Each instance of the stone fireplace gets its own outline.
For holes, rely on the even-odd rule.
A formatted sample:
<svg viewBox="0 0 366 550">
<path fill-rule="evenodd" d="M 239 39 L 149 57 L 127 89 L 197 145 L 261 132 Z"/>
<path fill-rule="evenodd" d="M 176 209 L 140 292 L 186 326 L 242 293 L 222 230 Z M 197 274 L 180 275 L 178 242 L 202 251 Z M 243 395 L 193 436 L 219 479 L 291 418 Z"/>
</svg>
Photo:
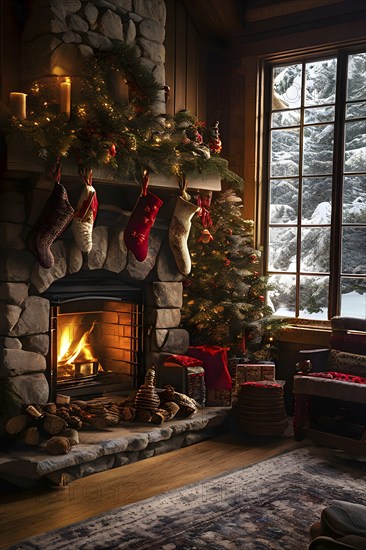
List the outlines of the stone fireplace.
<svg viewBox="0 0 366 550">
<path fill-rule="evenodd" d="M 27 248 L 27 236 L 49 192 L 43 177 L 31 175 L 21 177 L 16 171 L 8 171 L 0 201 L 1 260 L 0 269 L 0 330 L 2 363 L 0 375 L 19 396 L 24 404 L 45 403 L 53 398 L 55 393 L 100 399 L 118 399 L 140 384 L 147 367 L 160 364 L 168 354 L 186 354 L 189 343 L 189 333 L 180 326 L 183 291 L 182 275 L 178 272 L 168 239 L 168 229 L 178 190 L 160 187 L 156 191 L 164 202 L 149 236 L 148 257 L 141 263 L 124 247 L 123 230 L 139 191 L 133 186 L 96 182 L 101 200 L 99 212 L 93 230 L 93 246 L 90 254 L 80 253 L 69 227 L 51 246 L 56 263 L 49 269 L 43 268 Z M 44 481 L 64 485 L 76 479 L 199 442 L 220 432 L 224 425 L 227 413 L 225 408 L 205 407 L 191 418 L 168 421 L 161 426 L 134 423 L 121 425 L 105 430 L 82 430 L 79 435 L 81 445 L 74 445 L 68 454 L 51 456 L 42 448 L 13 447 L 0 457 L 0 478 L 21 487 L 30 487 Z M 65 330 L 68 342 L 84 340 L 88 351 L 62 343 Z M 66 176 L 63 180 L 72 200 L 74 186 L 79 184 Z M 12 409 L 10 415 L 20 412 Z M 59 361 L 60 350 L 64 350 Z"/>
<path fill-rule="evenodd" d="M 23 403 L 45 403 L 60 392 L 72 395 L 99 394 L 108 391 L 128 391 L 140 385 L 147 367 L 158 366 L 167 354 L 185 354 L 189 345 L 189 334 L 180 326 L 183 288 L 182 280 L 169 245 L 169 227 L 180 191 L 177 179 L 151 174 L 150 187 L 163 202 L 149 236 L 147 258 L 140 263 L 125 247 L 124 230 L 141 191 L 137 182 L 123 181 L 108 167 L 93 169 L 93 184 L 98 193 L 99 211 L 93 227 L 91 252 L 85 253 L 78 248 L 69 226 L 53 243 L 51 248 L 55 261 L 50 269 L 43 268 L 29 249 L 27 239 L 56 183 L 48 175 L 50 168 L 29 145 L 9 141 L 7 145 L 7 161 L 0 198 L 0 348 L 2 359 L 0 378 L 5 379 Z M 59 86 L 59 78 L 71 77 L 76 100 L 78 96 L 78 79 L 82 73 L 86 58 L 97 51 L 107 51 L 119 42 L 135 45 L 141 54 L 141 64 L 151 72 L 158 83 L 165 85 L 165 53 L 164 44 L 166 9 L 164 0 L 117 0 L 90 2 L 83 0 L 69 0 L 61 5 L 54 0 L 29 2 L 23 28 L 21 48 L 21 90 L 26 91 L 36 79 L 48 86 Z M 76 161 L 68 157 L 62 161 L 62 182 L 70 202 L 75 210 L 83 186 Z M 220 189 L 220 178 L 189 180 L 189 189 Z M 165 96 L 162 90 L 153 107 L 157 113 L 165 113 Z M 77 351 L 78 339 L 85 339 L 88 350 Z M 63 343 L 66 333 L 69 343 Z"/>
<path fill-rule="evenodd" d="M 157 366 L 164 356 L 171 353 L 186 353 L 189 343 L 188 333 L 180 327 L 182 299 L 182 277 L 176 267 L 168 240 L 169 213 L 176 193 L 166 190 L 159 192 L 165 199 L 162 217 L 158 217 L 149 235 L 149 251 L 145 261 L 139 262 L 126 248 L 123 241 L 123 230 L 131 212 L 121 210 L 115 202 L 111 205 L 102 202 L 93 231 L 93 248 L 89 254 L 82 254 L 73 240 L 71 229 L 67 229 L 51 248 L 56 263 L 49 269 L 43 268 L 27 248 L 27 236 L 35 215 L 48 193 L 33 182 L 9 178 L 5 182 L 5 191 L 1 194 L 0 216 L 2 259 L 0 273 L 1 343 L 3 359 L 2 376 L 8 377 L 11 386 L 24 403 L 38 402 L 43 403 L 52 398 L 58 385 L 58 391 L 76 394 L 78 382 L 84 382 L 82 393 L 100 393 L 107 390 L 129 390 L 141 382 L 146 368 L 152 365 Z M 67 354 L 72 352 L 71 342 L 88 334 L 88 345 L 94 350 L 91 355 L 75 357 L 71 363 L 79 360 L 78 375 L 68 376 Z M 58 361 L 65 364 L 63 373 L 55 374 L 60 346 L 64 345 L 63 356 Z M 122 198 L 129 194 L 138 197 L 138 190 L 125 186 L 118 191 Z M 68 333 L 69 345 L 61 344 L 62 331 Z M 99 195 L 108 197 L 108 187 Z M 70 198 L 73 189 L 70 183 Z"/>
<path fill-rule="evenodd" d="M 170 179 L 159 174 L 150 174 L 149 188 L 161 200 L 162 204 L 148 236 L 148 252 L 144 261 L 139 261 L 125 246 L 124 232 L 141 192 L 138 182 L 120 178 L 108 166 L 93 168 L 93 186 L 97 191 L 99 206 L 92 233 L 92 249 L 82 253 L 69 226 L 52 242 L 51 251 L 55 261 L 52 267 L 43 267 L 29 247 L 29 236 L 55 186 L 55 179 L 49 176 L 50 167 L 35 148 L 13 140 L 7 142 L 6 161 L 0 194 L 0 387 L 20 397 L 20 403 L 7 409 L 9 417 L 24 411 L 22 405 L 47 403 L 60 394 L 94 401 L 119 400 L 142 384 L 146 370 L 152 366 L 158 367 L 171 354 L 186 354 L 189 346 L 189 334 L 181 325 L 181 308 L 183 304 L 183 277 L 178 268 L 169 241 L 169 229 L 177 201 L 181 193 L 177 178 Z M 136 45 L 141 55 L 141 64 L 152 73 L 158 84 L 165 85 L 164 46 L 166 8 L 164 0 L 66 0 L 33 0 L 22 5 L 27 10 L 20 23 L 22 34 L 19 92 L 25 93 L 36 79 L 57 92 L 67 76 L 72 79 L 73 104 L 78 101 L 78 86 L 86 59 L 95 52 L 107 51 L 122 42 Z M 106 430 L 80 432 L 80 445 L 74 445 L 68 454 L 51 456 L 45 452 L 44 443 L 35 448 L 25 448 L 21 441 L 0 457 L 0 478 L 26 487 L 45 479 L 58 484 L 173 450 L 212 437 L 225 420 L 226 410 L 207 407 L 199 410 L 193 418 L 174 419 L 161 426 L 125 423 Z M 61 180 L 74 211 L 84 185 L 76 160 L 68 157 L 61 161 Z M 189 178 L 188 191 L 192 196 L 199 190 L 220 191 L 221 182 L 218 176 Z M 164 118 L 166 96 L 161 90 L 153 107 Z"/>
</svg>

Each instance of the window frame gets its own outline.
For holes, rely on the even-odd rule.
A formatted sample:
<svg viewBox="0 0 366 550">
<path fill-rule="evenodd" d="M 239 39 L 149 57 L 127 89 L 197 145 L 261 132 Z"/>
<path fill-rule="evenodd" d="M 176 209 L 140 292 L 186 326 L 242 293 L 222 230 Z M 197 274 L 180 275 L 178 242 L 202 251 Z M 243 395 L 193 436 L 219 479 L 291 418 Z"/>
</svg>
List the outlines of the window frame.
<svg viewBox="0 0 366 550">
<path fill-rule="evenodd" d="M 290 65 L 298 63 L 305 64 L 311 61 L 319 61 L 335 57 L 337 58 L 337 69 L 336 98 L 341 98 L 341 101 L 335 101 L 334 135 L 332 185 L 332 207 L 330 228 L 331 234 L 330 239 L 332 250 L 329 260 L 329 281 L 328 306 L 328 320 L 314 320 L 296 316 L 299 305 L 299 279 L 302 272 L 300 268 L 300 232 L 303 226 L 299 217 L 296 224 L 297 242 L 296 291 L 296 297 L 295 316 L 289 318 L 290 323 L 295 326 L 328 326 L 332 317 L 340 313 L 342 266 L 341 250 L 342 240 L 342 228 L 348 224 L 342 221 L 343 180 L 346 175 L 343 158 L 345 141 L 346 115 L 346 106 L 349 102 L 346 97 L 347 85 L 347 56 L 366 52 L 366 42 L 357 41 L 340 44 L 334 44 L 326 47 L 305 49 L 300 52 L 284 52 L 272 55 L 263 56 L 259 61 L 258 72 L 259 94 L 258 131 L 258 149 L 259 153 L 258 176 L 259 187 L 258 191 L 257 234 L 263 244 L 263 265 L 264 273 L 268 275 L 267 268 L 269 253 L 269 236 L 270 222 L 269 218 L 270 200 L 270 164 L 272 96 L 272 69 L 277 65 Z M 301 115 L 299 157 L 299 165 L 301 165 L 303 152 L 302 147 L 303 131 L 303 103 L 301 109 Z M 302 74 L 303 83 L 306 75 Z M 302 213 L 299 205 L 298 214 Z M 301 174 L 301 180 L 306 176 Z"/>
</svg>

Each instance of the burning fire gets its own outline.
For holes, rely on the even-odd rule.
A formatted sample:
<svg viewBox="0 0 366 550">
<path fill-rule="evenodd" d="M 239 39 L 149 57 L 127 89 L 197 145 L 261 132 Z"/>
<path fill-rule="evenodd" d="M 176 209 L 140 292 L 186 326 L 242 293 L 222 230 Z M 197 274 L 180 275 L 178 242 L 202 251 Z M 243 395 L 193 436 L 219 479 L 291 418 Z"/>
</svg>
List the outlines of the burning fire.
<svg viewBox="0 0 366 550">
<path fill-rule="evenodd" d="M 85 332 L 77 343 L 75 343 L 70 335 L 70 325 L 68 325 L 62 330 L 58 350 L 58 377 L 84 376 L 94 374 L 96 369 L 100 367 L 98 360 L 90 343 L 89 342 L 89 338 L 96 324 L 95 320 L 89 329 Z"/>
</svg>

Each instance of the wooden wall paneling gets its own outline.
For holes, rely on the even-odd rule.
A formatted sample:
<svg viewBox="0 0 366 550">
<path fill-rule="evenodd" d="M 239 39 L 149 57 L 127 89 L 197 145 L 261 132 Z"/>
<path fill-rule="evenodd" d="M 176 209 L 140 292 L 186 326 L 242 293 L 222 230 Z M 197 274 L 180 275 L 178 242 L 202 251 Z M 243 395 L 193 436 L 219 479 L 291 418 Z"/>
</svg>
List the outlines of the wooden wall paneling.
<svg viewBox="0 0 366 550">
<path fill-rule="evenodd" d="M 197 87 L 197 115 L 200 120 L 205 121 L 207 120 L 207 50 L 205 42 L 202 40 L 200 40 L 198 46 L 197 59 L 198 57 L 197 80 L 198 78 Z"/>
<path fill-rule="evenodd" d="M 238 79 L 233 70 L 230 63 L 230 59 L 225 58 L 221 74 L 222 85 L 221 100 L 221 107 L 222 111 L 220 119 L 220 133 L 223 147 L 222 152 L 222 156 L 227 159 L 232 170 L 242 176 L 243 174 L 243 147 L 244 133 L 243 94 L 243 85 L 241 75 Z"/>
<path fill-rule="evenodd" d="M 187 14 L 185 9 L 179 1 L 176 5 L 175 33 L 176 37 L 175 56 L 175 74 L 174 91 L 175 89 L 174 98 L 174 111 L 176 112 L 186 108 L 186 82 L 187 60 Z"/>
<path fill-rule="evenodd" d="M 245 96 L 241 103 L 244 102 L 244 157 L 243 172 L 245 196 L 244 213 L 246 218 L 255 220 L 258 213 L 258 203 L 261 184 L 259 180 L 259 165 L 260 161 L 258 147 L 258 133 L 257 129 L 259 104 L 257 103 L 262 99 L 259 97 L 258 80 L 258 64 L 256 58 L 247 59 L 245 70 L 244 89 Z M 260 200 L 263 200 L 262 193 Z"/>
<path fill-rule="evenodd" d="M 165 70 L 166 74 L 166 82 L 171 88 L 170 98 L 167 103 L 167 112 L 172 114 L 181 109 L 187 109 L 201 120 L 207 120 L 207 63 L 209 47 L 209 40 L 201 34 L 181 0 L 166 0 L 167 11 L 165 44 L 166 52 Z"/>
<path fill-rule="evenodd" d="M 170 88 L 170 93 L 166 105 L 166 110 L 168 114 L 173 114 L 175 102 L 174 100 L 175 90 L 175 61 L 176 39 L 175 27 L 176 15 L 176 4 L 175 0 L 166 0 L 166 7 L 167 11 L 166 20 L 166 29 L 164 45 L 165 47 L 165 82 Z"/>
<path fill-rule="evenodd" d="M 16 13 L 14 3 L 9 0 L 1 0 L 0 5 L 0 72 L 1 100 L 8 105 L 9 99 L 9 93 L 12 91 L 20 91 L 20 32 L 19 23 L 16 17 Z"/>
<path fill-rule="evenodd" d="M 196 115 L 198 110 L 197 99 L 198 87 L 199 83 L 198 66 L 199 39 L 197 29 L 189 19 L 187 22 L 187 65 L 186 88 L 186 106 L 187 110 Z"/>
</svg>

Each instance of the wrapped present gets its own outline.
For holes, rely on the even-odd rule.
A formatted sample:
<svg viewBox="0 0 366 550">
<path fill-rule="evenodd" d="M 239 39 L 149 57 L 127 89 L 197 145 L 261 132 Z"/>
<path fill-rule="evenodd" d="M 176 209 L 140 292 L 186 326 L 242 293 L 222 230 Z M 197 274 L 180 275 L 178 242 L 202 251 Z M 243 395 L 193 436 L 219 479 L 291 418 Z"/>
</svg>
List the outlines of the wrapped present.
<svg viewBox="0 0 366 550">
<path fill-rule="evenodd" d="M 186 377 L 186 395 L 194 399 L 200 406 L 204 407 L 206 402 L 206 389 L 204 375 L 204 369 L 201 367 L 188 367 Z"/>
<path fill-rule="evenodd" d="M 190 357 L 203 361 L 203 365 L 205 373 L 206 395 L 206 406 L 231 406 L 232 400 L 232 380 L 228 368 L 227 348 L 216 346 L 190 346 L 188 352 Z"/>
<path fill-rule="evenodd" d="M 237 395 L 241 384 L 246 382 L 267 381 L 275 381 L 275 364 L 272 362 L 264 362 L 262 363 L 238 363 L 236 366 L 236 383 L 235 387 Z"/>
<path fill-rule="evenodd" d="M 157 368 L 157 382 L 159 387 L 163 387 L 167 385 L 172 385 L 177 391 L 186 395 L 196 400 L 199 405 L 205 406 L 206 398 L 205 373 L 202 361 L 191 357 L 179 355 L 171 355 L 165 359 L 164 363 Z"/>
</svg>

